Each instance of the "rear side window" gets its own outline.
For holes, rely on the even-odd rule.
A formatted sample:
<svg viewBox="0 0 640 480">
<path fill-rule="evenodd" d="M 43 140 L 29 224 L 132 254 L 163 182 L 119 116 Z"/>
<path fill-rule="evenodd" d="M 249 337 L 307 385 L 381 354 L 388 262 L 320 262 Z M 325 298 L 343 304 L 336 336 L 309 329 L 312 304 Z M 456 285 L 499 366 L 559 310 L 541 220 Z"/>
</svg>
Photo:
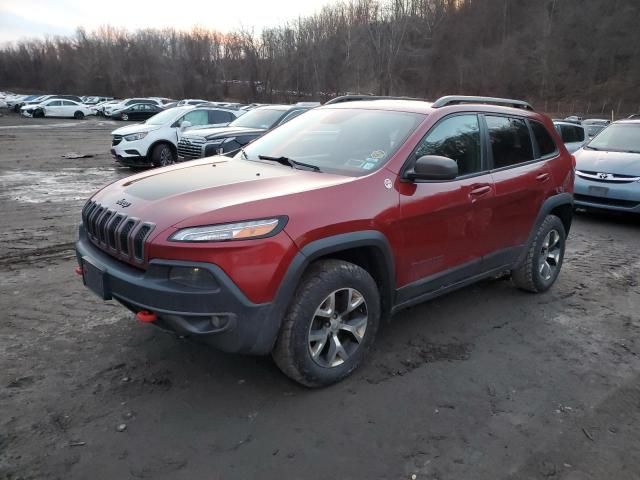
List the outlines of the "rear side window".
<svg viewBox="0 0 640 480">
<path fill-rule="evenodd" d="M 233 120 L 233 116 L 229 112 L 218 110 L 211 110 L 208 112 L 209 116 L 209 124 L 228 123 Z"/>
<path fill-rule="evenodd" d="M 530 121 L 531 128 L 539 149 L 539 154 L 542 158 L 555 152 L 556 152 L 557 148 L 554 141 L 552 137 L 547 130 L 544 125 L 536 121 Z"/>
<path fill-rule="evenodd" d="M 576 126 L 565 125 L 561 125 L 561 136 L 564 143 L 584 142 L 584 129 L 580 127 Z"/>
<path fill-rule="evenodd" d="M 485 116 L 488 129 L 491 150 L 493 155 L 493 168 L 501 168 L 511 166 L 530 161 L 534 159 L 531 139 L 529 134 L 529 130 L 524 120 L 516 118 Z"/>
<path fill-rule="evenodd" d="M 481 157 L 479 124 L 477 115 L 457 115 L 444 120 L 431 129 L 423 139 L 416 151 L 415 158 L 427 155 L 434 155 L 447 157 L 457 161 L 460 176 L 481 171 Z"/>
</svg>

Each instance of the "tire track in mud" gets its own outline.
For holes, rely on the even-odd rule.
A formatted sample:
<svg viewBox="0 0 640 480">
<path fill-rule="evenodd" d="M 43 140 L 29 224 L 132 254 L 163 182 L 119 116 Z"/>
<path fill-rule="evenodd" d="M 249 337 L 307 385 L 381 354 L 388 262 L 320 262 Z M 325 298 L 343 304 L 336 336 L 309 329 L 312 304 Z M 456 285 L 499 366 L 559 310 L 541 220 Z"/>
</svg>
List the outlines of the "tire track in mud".
<svg viewBox="0 0 640 480">
<path fill-rule="evenodd" d="M 61 260 L 70 258 L 74 256 L 74 242 L 66 242 L 39 248 L 33 248 L 25 251 L 13 252 L 9 254 L 0 256 L 0 269 L 10 268 L 17 265 L 24 266 L 40 263 L 50 264 Z"/>
</svg>

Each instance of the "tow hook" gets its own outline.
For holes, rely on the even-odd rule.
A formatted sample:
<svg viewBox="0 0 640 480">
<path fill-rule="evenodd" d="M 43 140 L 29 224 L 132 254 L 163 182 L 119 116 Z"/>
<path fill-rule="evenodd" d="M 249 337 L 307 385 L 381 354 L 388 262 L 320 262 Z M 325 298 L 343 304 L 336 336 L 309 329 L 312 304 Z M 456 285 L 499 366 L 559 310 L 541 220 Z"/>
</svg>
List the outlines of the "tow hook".
<svg viewBox="0 0 640 480">
<path fill-rule="evenodd" d="M 83 271 L 82 267 L 78 266 L 74 268 L 76 269 L 74 270 L 77 275 L 81 276 L 83 275 Z"/>
<path fill-rule="evenodd" d="M 151 323 L 156 321 L 157 320 L 157 316 L 155 313 L 144 310 L 142 310 L 136 314 L 136 318 L 140 321 L 144 323 Z"/>
</svg>

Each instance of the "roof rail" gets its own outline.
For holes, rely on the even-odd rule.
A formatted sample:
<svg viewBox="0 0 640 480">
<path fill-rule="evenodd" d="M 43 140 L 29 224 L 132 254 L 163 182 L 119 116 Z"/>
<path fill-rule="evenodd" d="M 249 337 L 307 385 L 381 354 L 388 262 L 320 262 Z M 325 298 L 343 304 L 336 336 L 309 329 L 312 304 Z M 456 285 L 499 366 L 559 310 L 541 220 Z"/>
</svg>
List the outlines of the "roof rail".
<svg viewBox="0 0 640 480">
<path fill-rule="evenodd" d="M 336 97 L 327 101 L 324 105 L 334 104 L 354 101 L 369 100 L 404 100 L 425 101 L 422 99 L 414 98 L 410 97 L 392 96 L 361 95 L 345 95 Z"/>
<path fill-rule="evenodd" d="M 516 108 L 520 108 L 526 110 L 534 110 L 532 106 L 527 102 L 520 100 L 490 97 L 474 96 L 453 96 L 444 96 L 435 101 L 432 105 L 433 108 L 438 108 L 451 105 L 466 104 L 478 104 L 499 105 L 508 106 Z"/>
</svg>

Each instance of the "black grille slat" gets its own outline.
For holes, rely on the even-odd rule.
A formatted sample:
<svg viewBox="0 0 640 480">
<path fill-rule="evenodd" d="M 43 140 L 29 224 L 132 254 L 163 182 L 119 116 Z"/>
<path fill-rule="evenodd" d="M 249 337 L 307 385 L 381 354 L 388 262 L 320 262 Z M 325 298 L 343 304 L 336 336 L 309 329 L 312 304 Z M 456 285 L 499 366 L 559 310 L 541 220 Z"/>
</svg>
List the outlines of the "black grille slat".
<svg viewBox="0 0 640 480">
<path fill-rule="evenodd" d="M 204 143 L 204 139 L 199 139 L 187 138 L 183 137 L 178 144 L 178 155 L 186 159 L 196 159 L 202 157 L 202 147 Z"/>
<path fill-rule="evenodd" d="M 144 259 L 144 241 L 147 236 L 151 230 L 151 226 L 147 225 L 143 225 L 136 234 L 134 238 L 134 257 L 140 260 Z"/>
<path fill-rule="evenodd" d="M 107 242 L 106 227 L 114 212 L 109 210 L 107 210 L 102 217 L 99 222 L 98 231 L 98 236 L 101 242 L 106 243 Z"/>
<path fill-rule="evenodd" d="M 98 234 L 98 222 L 104 211 L 104 207 L 98 206 L 100 207 L 96 208 L 89 219 L 89 230 L 90 234 L 97 238 Z"/>
<path fill-rule="evenodd" d="M 116 232 L 120 224 L 126 217 L 122 215 L 118 214 L 114 218 L 107 228 L 107 242 L 109 246 L 114 249 L 117 249 L 116 240 Z"/>
<path fill-rule="evenodd" d="M 613 206 L 627 208 L 634 208 L 640 205 L 640 202 L 627 200 L 622 200 L 604 197 L 590 196 L 591 195 L 574 194 L 574 199 L 580 201 L 596 204 L 604 205 L 609 206 Z"/>
<path fill-rule="evenodd" d="M 129 235 L 135 224 L 135 220 L 129 220 L 124 226 L 120 234 L 120 249 L 124 255 L 129 255 Z"/>
</svg>

